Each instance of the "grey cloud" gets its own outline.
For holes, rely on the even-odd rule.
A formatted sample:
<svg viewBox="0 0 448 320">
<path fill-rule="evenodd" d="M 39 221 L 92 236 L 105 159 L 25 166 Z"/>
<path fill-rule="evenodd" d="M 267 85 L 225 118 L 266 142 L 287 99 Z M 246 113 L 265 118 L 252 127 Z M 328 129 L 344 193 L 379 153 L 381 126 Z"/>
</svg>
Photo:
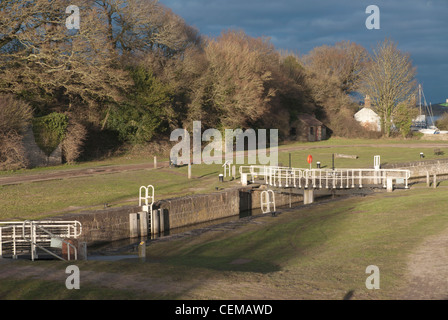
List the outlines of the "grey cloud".
<svg viewBox="0 0 448 320">
<path fill-rule="evenodd" d="M 389 37 L 398 43 L 400 49 L 410 53 L 418 72 L 418 80 L 425 83 L 425 92 L 435 98 L 431 101 L 444 101 L 448 96 L 448 74 L 445 66 L 448 61 L 448 25 L 446 17 L 448 10 L 448 0 L 331 0 L 279 0 L 275 1 L 251 0 L 161 0 L 159 1 L 184 18 L 186 22 L 197 27 L 203 35 L 217 36 L 224 30 L 231 28 L 241 29 L 253 37 L 267 36 L 278 49 L 297 51 L 304 54 L 310 51 L 313 47 L 325 44 L 331 45 L 338 41 L 347 40 L 357 42 L 370 50 L 379 42 Z M 381 13 L 381 30 L 367 30 L 365 26 L 366 15 L 365 10 L 370 3 L 379 6 Z"/>
</svg>

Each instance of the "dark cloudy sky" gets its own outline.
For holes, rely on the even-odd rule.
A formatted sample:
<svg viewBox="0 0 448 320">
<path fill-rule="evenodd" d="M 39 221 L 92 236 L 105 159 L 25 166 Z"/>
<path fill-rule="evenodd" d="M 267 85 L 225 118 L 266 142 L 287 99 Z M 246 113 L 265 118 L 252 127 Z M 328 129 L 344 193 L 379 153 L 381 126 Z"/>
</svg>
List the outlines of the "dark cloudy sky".
<svg viewBox="0 0 448 320">
<path fill-rule="evenodd" d="M 370 50 L 379 42 L 388 37 L 398 43 L 399 49 L 410 54 L 418 73 L 417 78 L 423 86 L 427 102 L 440 103 L 448 99 L 448 0 L 278 0 L 274 1 L 258 0 L 159 0 L 165 5 L 185 19 L 187 23 L 198 28 L 201 34 L 217 37 L 224 29 L 241 29 L 253 37 L 268 36 L 277 49 L 288 49 L 305 55 L 314 47 L 326 44 L 331 45 L 338 41 L 349 40 L 360 44 Z M 365 9 L 370 5 L 377 5 L 380 10 L 380 30 L 368 30 L 364 24 L 368 16 Z"/>
</svg>

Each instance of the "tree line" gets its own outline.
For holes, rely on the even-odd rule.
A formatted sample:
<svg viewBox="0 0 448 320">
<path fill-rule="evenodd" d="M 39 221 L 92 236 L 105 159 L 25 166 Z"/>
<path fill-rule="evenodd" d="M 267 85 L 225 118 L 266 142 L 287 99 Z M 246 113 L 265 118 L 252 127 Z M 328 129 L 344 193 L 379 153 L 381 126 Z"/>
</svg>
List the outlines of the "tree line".
<svg viewBox="0 0 448 320">
<path fill-rule="evenodd" d="M 68 30 L 65 25 L 68 0 L 16 0 L 0 2 L 0 146 L 0 163 L 20 163 L 23 153 L 20 143 L 24 130 L 33 123 L 35 128 L 64 128 L 66 134 L 41 134 L 42 145 L 54 140 L 64 143 L 67 162 L 76 161 L 82 153 L 82 146 L 90 140 L 89 132 L 113 132 L 118 140 L 129 145 L 139 145 L 164 139 L 176 128 L 191 128 L 193 121 L 202 121 L 203 129 L 278 128 L 280 139 L 288 139 L 290 126 L 300 113 L 313 114 L 329 128 L 335 136 L 357 137 L 369 134 L 352 118 L 360 106 L 354 96 L 369 94 L 382 121 L 384 135 L 391 135 L 390 119 L 400 120 L 399 128 L 404 136 L 415 85 L 415 70 L 408 55 L 401 52 L 393 41 L 385 40 L 371 54 L 361 45 L 348 41 L 318 47 L 303 56 L 276 49 L 268 38 L 254 38 L 239 30 L 228 30 L 213 38 L 204 36 L 168 8 L 154 0 L 77 0 L 81 15 L 81 26 L 79 30 Z"/>
</svg>

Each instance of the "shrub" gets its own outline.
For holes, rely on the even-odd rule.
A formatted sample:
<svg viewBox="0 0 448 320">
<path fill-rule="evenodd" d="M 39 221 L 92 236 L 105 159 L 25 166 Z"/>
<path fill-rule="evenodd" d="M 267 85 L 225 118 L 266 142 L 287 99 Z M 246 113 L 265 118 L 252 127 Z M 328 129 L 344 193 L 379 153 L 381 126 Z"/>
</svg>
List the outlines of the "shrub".
<svg viewBox="0 0 448 320">
<path fill-rule="evenodd" d="M 78 122 L 73 122 L 68 125 L 64 140 L 62 142 L 62 148 L 64 157 L 66 162 L 70 164 L 75 162 L 79 157 L 82 152 L 82 147 L 87 135 L 87 130 L 83 125 Z"/>
<path fill-rule="evenodd" d="M 0 132 L 7 132 L 14 131 L 18 133 L 22 133 L 29 123 L 32 117 L 32 110 L 31 106 L 27 103 L 23 101 L 15 99 L 12 95 L 6 95 L 4 96 L 0 96 Z"/>
<path fill-rule="evenodd" d="M 444 113 L 435 123 L 437 128 L 441 130 L 448 130 L 448 113 Z"/>
<path fill-rule="evenodd" d="M 33 130 L 35 138 L 36 143 L 47 156 L 50 156 L 53 152 L 63 140 L 66 134 L 68 123 L 68 119 L 67 115 L 59 113 L 51 113 L 49 115 L 33 119 Z"/>
<path fill-rule="evenodd" d="M 26 167 L 27 163 L 22 140 L 23 138 L 22 133 L 29 124 L 32 117 L 32 109 L 28 103 L 16 99 L 11 95 L 0 96 L 0 170 L 14 170 Z"/>
<path fill-rule="evenodd" d="M 22 141 L 22 136 L 18 133 L 12 130 L 8 132 L 0 132 L 0 170 L 14 170 L 26 167 L 27 165 L 27 161 Z"/>
</svg>

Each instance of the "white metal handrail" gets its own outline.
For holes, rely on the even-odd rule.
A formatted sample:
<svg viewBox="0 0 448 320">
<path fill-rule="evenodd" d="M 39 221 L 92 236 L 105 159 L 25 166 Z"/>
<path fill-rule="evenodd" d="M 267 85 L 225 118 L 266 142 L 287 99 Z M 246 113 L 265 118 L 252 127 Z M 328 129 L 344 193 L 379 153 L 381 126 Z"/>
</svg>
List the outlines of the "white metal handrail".
<svg viewBox="0 0 448 320">
<path fill-rule="evenodd" d="M 51 240 L 56 238 L 67 245 L 68 257 L 70 261 L 70 248 L 73 248 L 75 255 L 75 259 L 77 259 L 77 250 L 75 246 L 63 239 L 72 238 L 70 239 L 76 239 L 82 234 L 82 224 L 78 221 L 53 221 L 49 220 L 39 221 L 30 221 L 13 222 L 0 222 L 0 258 L 4 254 L 5 245 L 11 244 L 12 248 L 11 249 L 13 258 L 17 258 L 17 252 L 21 249 L 31 250 L 32 261 L 34 260 L 35 250 L 38 247 L 48 253 L 62 259 L 44 247 L 51 245 Z"/>
<path fill-rule="evenodd" d="M 267 185 L 282 187 L 288 187 L 311 188 L 355 188 L 357 185 L 360 189 L 364 185 L 377 185 L 386 188 L 386 183 L 389 178 L 397 181 L 396 184 L 402 184 L 408 189 L 408 181 L 410 177 L 410 171 L 399 169 L 318 169 L 309 169 L 271 166 L 241 166 L 239 169 L 240 175 L 244 173 L 250 175 L 253 183 L 255 178 L 263 179 Z M 399 182 L 397 180 L 403 180 Z"/>
<path fill-rule="evenodd" d="M 152 206 L 154 203 L 154 187 L 151 185 L 147 185 L 149 186 L 141 186 L 139 190 L 139 206 L 142 206 L 142 200 L 144 200 L 145 206 Z M 151 203 L 149 204 L 148 200 L 151 200 Z M 144 194 L 143 196 L 143 192 L 144 190 Z"/>
<path fill-rule="evenodd" d="M 276 210 L 275 199 L 275 195 L 273 191 L 274 190 L 265 190 L 260 193 L 261 200 L 260 198 L 262 212 L 264 213 L 275 212 Z M 271 211 L 271 204 L 273 207 L 273 211 Z"/>
</svg>

